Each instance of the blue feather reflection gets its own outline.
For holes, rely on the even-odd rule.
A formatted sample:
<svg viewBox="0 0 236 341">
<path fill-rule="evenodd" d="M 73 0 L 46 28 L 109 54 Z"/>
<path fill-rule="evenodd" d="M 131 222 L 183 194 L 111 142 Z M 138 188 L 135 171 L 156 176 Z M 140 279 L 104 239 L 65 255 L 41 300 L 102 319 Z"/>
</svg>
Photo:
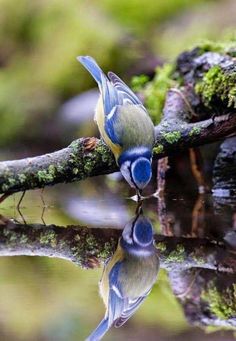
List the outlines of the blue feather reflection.
<svg viewBox="0 0 236 341">
<path fill-rule="evenodd" d="M 87 339 L 87 341 L 96 341 L 101 339 L 111 326 L 120 327 L 131 317 L 150 292 L 156 280 L 159 267 L 159 260 L 156 249 L 154 245 L 153 232 L 151 223 L 141 212 L 127 224 L 126 224 L 114 255 L 109 259 L 104 268 L 103 274 L 100 283 L 100 293 L 106 307 L 106 312 L 102 321 Z"/>
</svg>

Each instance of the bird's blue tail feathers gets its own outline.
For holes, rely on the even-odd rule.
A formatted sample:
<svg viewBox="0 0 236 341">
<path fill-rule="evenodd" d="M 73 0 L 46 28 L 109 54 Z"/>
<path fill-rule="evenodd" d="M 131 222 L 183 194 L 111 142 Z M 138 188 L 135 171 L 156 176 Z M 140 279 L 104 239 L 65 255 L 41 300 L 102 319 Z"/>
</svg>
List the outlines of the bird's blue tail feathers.
<svg viewBox="0 0 236 341">
<path fill-rule="evenodd" d="M 96 81 L 98 84 L 100 91 L 102 95 L 104 109 L 105 115 L 107 115 L 111 112 L 114 107 L 122 103 L 123 102 L 119 99 L 119 95 L 116 89 L 112 84 L 105 74 L 101 69 L 93 58 L 89 56 L 78 56 L 77 59 L 90 73 Z"/>
<path fill-rule="evenodd" d="M 86 341 L 98 341 L 102 339 L 102 338 L 108 330 L 110 328 L 109 324 L 109 320 L 108 318 L 104 318 L 97 327 L 86 339 Z"/>
<path fill-rule="evenodd" d="M 93 77 L 98 84 L 101 92 L 102 86 L 102 75 L 106 78 L 105 74 L 103 72 L 96 62 L 92 57 L 88 56 L 78 56 L 77 59 L 89 72 Z"/>
</svg>

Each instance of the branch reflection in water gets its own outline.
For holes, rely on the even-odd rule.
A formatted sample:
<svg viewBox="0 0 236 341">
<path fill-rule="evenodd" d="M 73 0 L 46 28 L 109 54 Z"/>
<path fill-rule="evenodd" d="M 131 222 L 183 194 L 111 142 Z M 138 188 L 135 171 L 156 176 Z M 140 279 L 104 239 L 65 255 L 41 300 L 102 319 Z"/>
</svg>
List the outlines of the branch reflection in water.
<svg viewBox="0 0 236 341">
<path fill-rule="evenodd" d="M 211 196 L 202 194 L 190 200 L 183 190 L 181 200 L 174 200 L 168 193 L 159 200 L 160 207 L 159 212 L 162 234 L 155 234 L 155 244 L 160 260 L 160 267 L 167 271 L 173 292 L 184 310 L 186 317 L 192 324 L 200 326 L 232 329 L 236 327 L 236 303 L 235 299 L 236 271 L 235 244 L 230 234 L 235 233 L 235 201 L 223 202 Z M 53 225 L 31 224 L 26 225 L 17 223 L 2 216 L 0 220 L 0 256 L 25 255 L 55 257 L 67 259 L 84 268 L 93 268 L 102 263 L 106 262 L 101 284 L 101 293 L 104 282 L 107 287 L 110 279 L 108 274 L 116 273 L 112 278 L 115 284 L 113 296 L 117 296 L 117 306 L 110 304 L 108 293 L 104 300 L 108 309 L 104 319 L 108 318 L 106 329 L 110 327 L 113 323 L 122 313 L 122 297 L 119 282 L 113 279 L 117 274 L 114 269 L 115 263 L 120 263 L 119 251 L 123 251 L 128 257 L 128 250 L 131 254 L 136 248 L 137 241 L 146 236 L 147 247 L 154 251 L 152 231 L 150 223 L 139 208 L 136 216 L 126 225 L 122 235 L 120 230 L 109 228 L 89 228 L 85 226 L 67 226 L 67 228 Z M 140 271 L 144 279 L 149 276 L 149 289 L 155 276 L 147 275 L 148 267 L 142 268 L 142 262 L 132 282 L 133 275 L 124 277 L 128 285 L 135 283 L 135 290 L 140 282 Z M 155 209 L 156 201 L 145 200 L 145 211 L 148 216 Z M 125 316 L 129 317 L 139 303 L 138 298 L 136 303 L 126 312 Z M 124 270 L 126 274 L 130 271 L 128 266 Z M 139 250 L 145 250 L 146 247 L 139 246 Z M 157 221 L 153 219 L 153 226 Z M 109 310 L 113 309 L 109 316 Z M 143 234 L 138 235 L 141 230 Z M 134 241 L 133 245 L 128 243 Z M 140 295 L 144 298 L 145 294 Z"/>
</svg>

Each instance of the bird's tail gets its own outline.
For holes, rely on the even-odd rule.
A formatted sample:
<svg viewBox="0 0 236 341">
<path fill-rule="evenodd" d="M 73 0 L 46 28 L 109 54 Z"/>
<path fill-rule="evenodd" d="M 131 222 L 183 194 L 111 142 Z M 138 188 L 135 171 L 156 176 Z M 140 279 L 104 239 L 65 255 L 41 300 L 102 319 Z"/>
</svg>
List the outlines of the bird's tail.
<svg viewBox="0 0 236 341">
<path fill-rule="evenodd" d="M 85 341 L 98 341 L 102 339 L 102 338 L 108 330 L 110 328 L 109 324 L 109 320 L 108 318 L 104 318 L 93 332 L 87 337 Z"/>
<path fill-rule="evenodd" d="M 106 78 L 105 74 L 103 72 L 96 62 L 92 57 L 88 56 L 78 56 L 77 59 L 89 72 L 93 77 L 98 84 L 101 92 L 102 84 L 102 77 L 104 76 Z"/>
</svg>

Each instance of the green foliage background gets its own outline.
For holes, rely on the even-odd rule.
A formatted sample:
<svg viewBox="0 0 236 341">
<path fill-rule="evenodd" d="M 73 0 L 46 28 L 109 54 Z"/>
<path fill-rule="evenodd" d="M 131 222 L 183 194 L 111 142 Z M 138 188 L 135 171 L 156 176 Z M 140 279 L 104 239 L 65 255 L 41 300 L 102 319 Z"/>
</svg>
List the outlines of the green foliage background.
<svg viewBox="0 0 236 341">
<path fill-rule="evenodd" d="M 52 135 L 50 148 L 55 149 L 63 145 L 65 138 L 69 143 L 73 137 L 67 135 L 65 127 L 54 135 L 57 118 L 56 114 L 62 103 L 85 90 L 96 86 L 90 76 L 75 59 L 77 55 L 91 55 L 96 59 L 104 70 L 112 70 L 117 73 L 129 83 L 137 68 L 142 72 L 142 65 L 147 57 L 155 57 L 162 62 L 172 62 L 177 54 L 204 39 L 217 39 L 232 35 L 235 28 L 235 2 L 231 0 L 157 0 L 121 0 L 117 1 L 105 0 L 19 0 L 0 0 L 0 159 L 4 159 L 27 156 L 31 153 L 48 151 L 47 135 Z M 8 335 L 8 340 L 79 340 L 84 338 L 101 318 L 104 310 L 97 293 L 97 284 L 101 271 L 84 271 L 65 261 L 58 260 L 19 258 L 0 258 L 0 319 L 1 333 Z M 169 288 L 166 274 L 162 271 L 159 281 L 150 297 L 133 319 L 133 326 L 156 327 L 168 336 L 179 333 L 188 328 L 181 310 Z M 152 114 L 152 108 L 157 108 L 160 115 L 166 89 L 166 78 L 171 70 L 170 63 L 158 71 L 155 80 L 157 94 L 152 91 L 148 105 Z M 47 223 L 69 224 L 72 220 L 60 209 L 51 210 L 48 215 Z M 29 200 L 23 203 L 31 209 L 27 214 L 31 221 L 38 221 L 40 216 L 39 204 L 32 206 L 32 202 L 38 199 L 38 194 L 29 193 Z M 1 207 L 1 213 L 11 216 L 18 198 L 9 201 Z M 125 334 L 125 328 L 118 333 L 112 332 L 107 340 L 120 340 Z M 140 84 L 134 78 L 133 84 L 137 91 Z M 86 134 L 84 129 L 79 131 L 81 135 Z M 92 185 L 88 190 L 93 193 Z M 145 76 L 141 82 L 147 82 Z"/>
<path fill-rule="evenodd" d="M 31 1 L 27 0 L 0 0 L 0 116 L 1 125 L 0 136 L 0 146 L 5 147 L 24 137 L 40 136 L 37 128 L 41 130 L 48 117 L 53 117 L 63 101 L 94 85 L 92 79 L 75 59 L 76 55 L 93 55 L 105 70 L 111 69 L 118 73 L 128 81 L 127 73 L 132 74 L 132 69 L 137 63 L 142 62 L 147 53 L 159 56 L 164 60 L 172 60 L 177 53 L 203 38 L 218 38 L 231 24 L 230 18 L 218 26 L 217 13 L 221 11 L 224 1 L 211 1 L 195 0 L 190 2 L 186 0 L 132 0 L 128 1 L 92 0 L 52 0 L 48 1 L 38 0 Z M 203 18 L 200 26 L 197 19 L 201 14 Z M 217 18 L 215 26 L 212 18 Z M 31 131 L 24 128 L 31 126 Z"/>
</svg>

